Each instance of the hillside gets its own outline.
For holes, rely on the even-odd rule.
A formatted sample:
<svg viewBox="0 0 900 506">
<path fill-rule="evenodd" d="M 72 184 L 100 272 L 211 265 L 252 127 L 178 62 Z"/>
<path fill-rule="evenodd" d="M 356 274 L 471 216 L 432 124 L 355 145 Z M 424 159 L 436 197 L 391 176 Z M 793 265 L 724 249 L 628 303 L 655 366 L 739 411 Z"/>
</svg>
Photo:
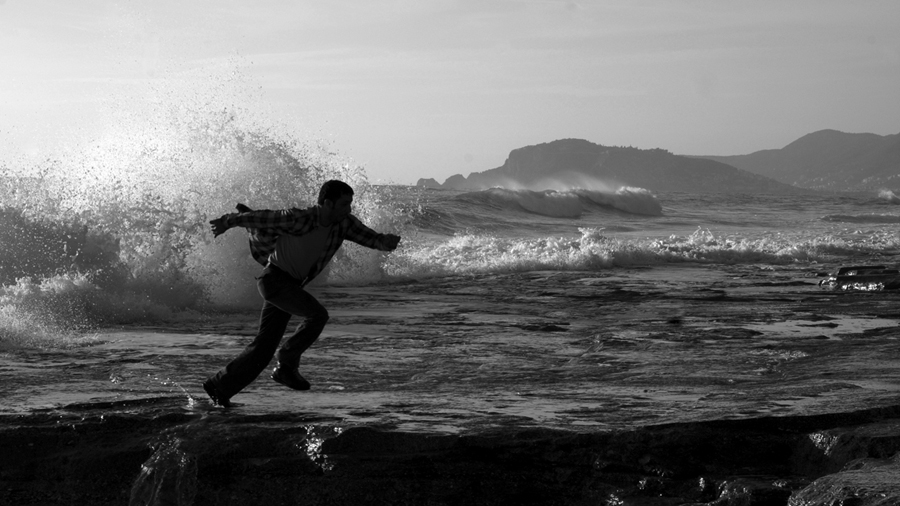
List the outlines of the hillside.
<svg viewBox="0 0 900 506">
<path fill-rule="evenodd" d="M 577 139 L 565 139 L 513 150 L 502 166 L 482 172 L 475 172 L 466 177 L 456 174 L 440 185 L 432 179 L 420 179 L 417 185 L 453 189 L 483 189 L 496 186 L 509 187 L 526 187 L 538 190 L 561 186 L 576 186 L 587 187 L 592 182 L 600 182 L 609 186 L 633 186 L 655 191 L 667 191 L 701 193 L 762 193 L 779 194 L 805 192 L 804 190 L 713 160 L 676 155 L 661 149 L 644 150 L 627 147 L 608 147 Z"/>
<path fill-rule="evenodd" d="M 720 162 L 785 183 L 805 188 L 836 191 L 865 191 L 900 187 L 900 134 L 883 136 L 869 133 L 845 133 L 834 130 L 822 130 L 802 137 L 782 148 L 758 151 L 747 155 L 727 156 L 705 156 L 701 158 Z"/>
</svg>

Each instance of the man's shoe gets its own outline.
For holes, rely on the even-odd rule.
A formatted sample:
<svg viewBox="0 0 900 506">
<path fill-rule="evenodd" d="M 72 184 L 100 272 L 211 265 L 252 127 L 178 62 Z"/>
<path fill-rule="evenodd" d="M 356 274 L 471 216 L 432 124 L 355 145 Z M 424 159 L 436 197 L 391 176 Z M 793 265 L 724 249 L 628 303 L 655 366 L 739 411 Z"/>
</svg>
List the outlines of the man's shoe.
<svg viewBox="0 0 900 506">
<path fill-rule="evenodd" d="M 211 378 L 204 381 L 203 387 L 206 392 L 212 400 L 214 404 L 226 408 L 230 407 L 231 405 L 228 397 L 221 395 L 217 387 L 212 378 Z"/>
<path fill-rule="evenodd" d="M 309 390 L 311 386 L 309 382 L 301 376 L 296 369 L 289 369 L 280 367 L 276 367 L 271 376 L 274 381 L 293 389 L 302 391 Z"/>
</svg>

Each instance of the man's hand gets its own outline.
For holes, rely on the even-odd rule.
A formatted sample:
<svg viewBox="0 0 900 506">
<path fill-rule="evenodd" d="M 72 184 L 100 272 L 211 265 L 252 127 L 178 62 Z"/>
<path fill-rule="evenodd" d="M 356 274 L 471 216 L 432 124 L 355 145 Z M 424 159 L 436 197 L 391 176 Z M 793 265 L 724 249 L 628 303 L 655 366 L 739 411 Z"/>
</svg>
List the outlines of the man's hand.
<svg viewBox="0 0 900 506">
<path fill-rule="evenodd" d="M 229 229 L 225 222 L 225 220 L 229 215 L 224 215 L 219 218 L 210 221 L 211 229 L 214 234 L 214 237 L 217 237 Z M 253 210 L 242 203 L 238 203 L 236 206 L 237 211 L 240 213 L 250 212 Z"/>
<path fill-rule="evenodd" d="M 217 237 L 228 230 L 229 228 L 225 221 L 228 215 L 224 215 L 216 219 L 210 221 L 211 229 L 214 234 L 214 237 Z"/>
<path fill-rule="evenodd" d="M 384 234 L 384 244 L 388 247 L 388 251 L 392 251 L 396 249 L 402 237 L 396 235 L 390 234 Z"/>
</svg>

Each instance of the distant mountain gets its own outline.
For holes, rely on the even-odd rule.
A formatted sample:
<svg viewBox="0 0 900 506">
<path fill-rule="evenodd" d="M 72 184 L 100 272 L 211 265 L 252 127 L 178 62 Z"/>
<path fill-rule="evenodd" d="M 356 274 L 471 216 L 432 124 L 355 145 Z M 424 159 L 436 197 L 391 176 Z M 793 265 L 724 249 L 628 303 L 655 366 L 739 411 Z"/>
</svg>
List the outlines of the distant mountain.
<svg viewBox="0 0 900 506">
<path fill-rule="evenodd" d="M 805 188 L 838 191 L 861 191 L 896 188 L 900 186 L 900 134 L 883 136 L 870 133 L 845 133 L 834 130 L 822 130 L 804 136 L 780 149 L 764 150 L 745 155 L 729 156 L 705 156 L 700 158 L 721 162 L 792 185 Z"/>
<path fill-rule="evenodd" d="M 510 188 L 523 187 L 538 190 L 567 186 L 588 188 L 599 182 L 612 187 L 625 186 L 639 187 L 652 191 L 667 191 L 701 193 L 767 193 L 771 194 L 804 193 L 804 190 L 714 160 L 676 155 L 661 149 L 644 150 L 628 147 L 609 147 L 578 139 L 565 139 L 512 150 L 502 166 L 482 172 L 471 173 L 468 177 L 454 175 L 441 184 L 432 179 L 420 179 L 417 185 L 453 189 L 483 189 L 499 186 Z"/>
</svg>

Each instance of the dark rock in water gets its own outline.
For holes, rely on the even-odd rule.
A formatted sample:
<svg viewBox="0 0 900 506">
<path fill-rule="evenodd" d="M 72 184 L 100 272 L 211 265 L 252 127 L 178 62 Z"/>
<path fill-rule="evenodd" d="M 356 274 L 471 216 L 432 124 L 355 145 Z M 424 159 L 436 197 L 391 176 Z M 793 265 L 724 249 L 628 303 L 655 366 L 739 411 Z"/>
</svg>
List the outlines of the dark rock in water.
<svg viewBox="0 0 900 506">
<path fill-rule="evenodd" d="M 820 281 L 819 286 L 825 287 L 837 290 L 854 291 L 852 290 L 863 291 L 893 290 L 900 289 L 900 270 L 879 265 L 870 266 L 847 266 L 839 268 L 837 272 Z"/>
<path fill-rule="evenodd" d="M 672 505 L 900 505 L 899 407 L 814 417 L 766 418 L 650 426 L 621 431 L 578 433 L 554 430 L 523 429 L 463 435 L 410 433 L 363 426 L 342 429 L 336 421 L 297 415 L 246 416 L 220 409 L 206 413 L 174 413 L 151 417 L 134 415 L 68 416 L 44 414 L 3 418 L 0 435 L 0 504 L 61 504 L 204 505 L 211 504 L 394 504 L 535 504 Z"/>
<path fill-rule="evenodd" d="M 433 178 L 419 178 L 415 186 L 419 187 L 434 188 L 442 188 L 441 184 Z"/>
<path fill-rule="evenodd" d="M 450 177 L 443 183 L 442 187 L 449 189 L 465 189 L 478 188 L 468 184 L 466 178 L 460 174 L 457 174 Z"/>
</svg>

